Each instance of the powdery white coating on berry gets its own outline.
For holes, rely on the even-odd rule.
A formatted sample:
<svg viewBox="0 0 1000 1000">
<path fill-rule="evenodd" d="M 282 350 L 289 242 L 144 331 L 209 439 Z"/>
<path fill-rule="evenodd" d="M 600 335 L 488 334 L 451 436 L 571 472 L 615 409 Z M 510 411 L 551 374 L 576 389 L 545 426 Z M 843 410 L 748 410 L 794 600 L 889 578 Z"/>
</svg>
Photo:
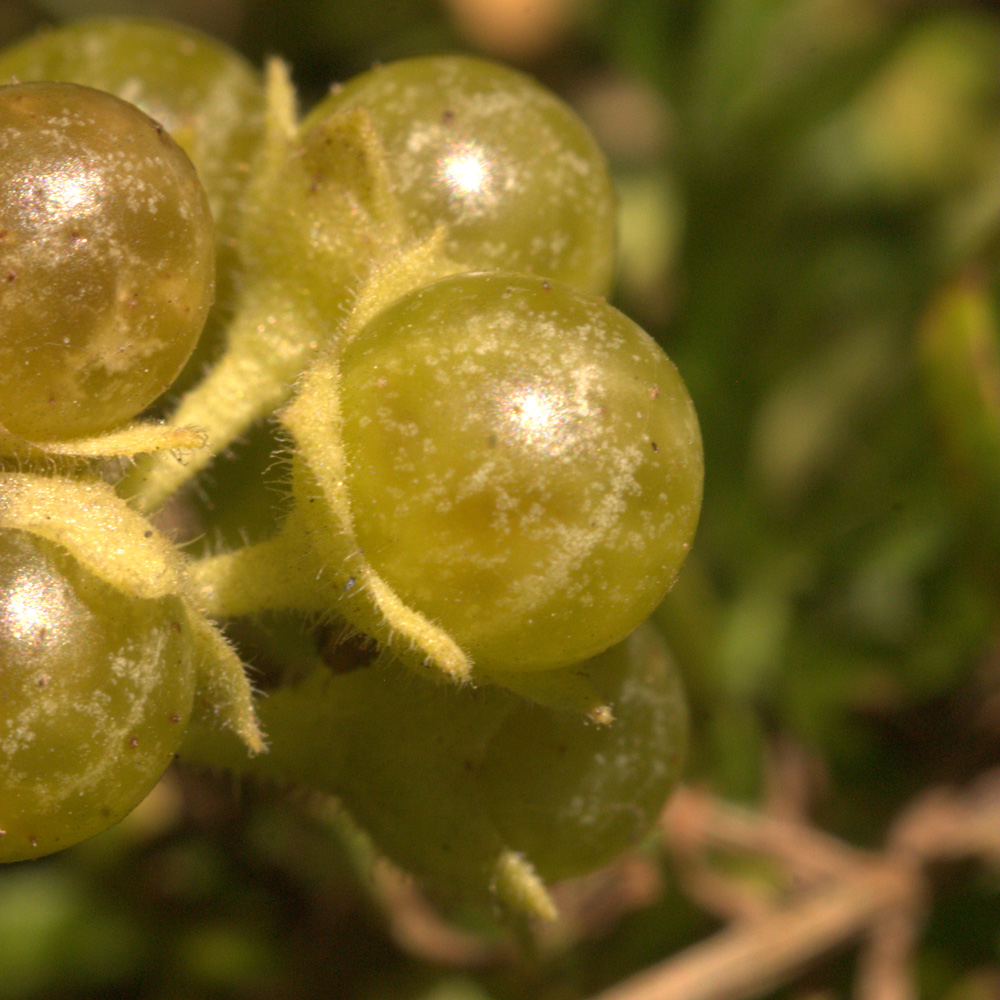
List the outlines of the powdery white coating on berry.
<svg viewBox="0 0 1000 1000">
<path fill-rule="evenodd" d="M 667 797 L 679 777 L 687 743 L 687 713 L 678 675 L 659 636 L 646 624 L 617 646 L 575 668 L 592 681 L 612 708 L 615 721 L 596 727 L 573 713 L 553 711 L 522 702 L 515 705 L 492 740 L 475 774 L 483 789 L 483 804 L 509 846 L 526 854 L 547 879 L 561 879 L 596 868 L 645 836 L 660 814 Z"/>
<path fill-rule="evenodd" d="M 341 86 L 306 119 L 306 126 L 344 108 L 361 106 L 369 110 L 392 167 L 394 189 L 416 234 L 427 235 L 438 223 L 447 226 L 446 252 L 452 259 L 476 269 L 497 268 L 545 275 L 590 293 L 605 294 L 610 284 L 615 242 L 615 199 L 604 158 L 589 132 L 568 106 L 531 79 L 505 67 L 467 57 L 451 56 L 410 59 L 382 66 Z"/>
<path fill-rule="evenodd" d="M 225 230 L 233 229 L 234 203 L 245 182 L 246 166 L 255 147 L 262 120 L 263 95 L 258 74 L 246 60 L 222 44 L 187 27 L 141 18 L 90 18 L 38 33 L 0 54 L 0 83 L 58 80 L 89 86 L 115 95 L 134 105 L 161 124 L 191 157 L 206 188 L 216 222 Z"/>
<path fill-rule="evenodd" d="M 0 534 L 0 828 L 7 832 L 0 842 L 0 862 L 38 856 L 69 845 L 103 830 L 136 806 L 167 767 L 180 742 L 193 703 L 194 671 L 181 607 L 175 599 L 146 600 L 130 598 L 88 573 L 60 546 L 18 529 L 1 529 Z"/>
<path fill-rule="evenodd" d="M 97 434 L 136 415 L 171 383 L 198 340 L 214 291 L 214 234 L 206 197 L 191 163 L 160 126 L 133 107 L 109 95 L 70 84 L 29 84 L 0 88 L 0 415 L 7 430 L 39 441 Z"/>
<path fill-rule="evenodd" d="M 527 276 L 475 274 L 446 279 L 412 294 L 376 317 L 347 350 L 342 362 L 343 446 L 354 533 L 368 561 L 405 602 L 445 629 L 484 672 L 541 669 L 586 658 L 610 646 L 644 619 L 671 585 L 690 545 L 701 505 L 702 447 L 693 406 L 674 367 L 648 335 L 607 304 Z"/>
</svg>

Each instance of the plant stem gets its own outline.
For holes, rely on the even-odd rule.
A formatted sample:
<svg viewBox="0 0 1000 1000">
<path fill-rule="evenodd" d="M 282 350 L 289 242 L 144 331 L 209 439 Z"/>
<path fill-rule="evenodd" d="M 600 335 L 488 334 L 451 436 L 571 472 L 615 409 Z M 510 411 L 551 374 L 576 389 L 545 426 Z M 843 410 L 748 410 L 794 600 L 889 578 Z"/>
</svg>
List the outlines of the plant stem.
<svg viewBox="0 0 1000 1000">
<path fill-rule="evenodd" d="M 312 310 L 275 288 L 265 286 L 246 296 L 234 316 L 229 334 L 229 346 L 205 378 L 186 395 L 169 422 L 175 427 L 194 427 L 206 435 L 206 446 L 187 455 L 182 461 L 169 451 L 143 456 L 119 486 L 119 492 L 130 499 L 145 513 L 162 505 L 177 489 L 207 466 L 255 422 L 271 413 L 289 399 L 295 382 L 321 344 L 330 340 L 333 334 Z"/>
<path fill-rule="evenodd" d="M 330 610 L 333 603 L 329 587 L 323 579 L 323 566 L 301 542 L 300 536 L 286 528 L 271 539 L 227 553 L 203 559 L 194 563 L 190 571 L 203 608 L 210 616 L 222 618 L 246 615 L 269 611 L 294 610 L 309 613 L 324 613 Z"/>
<path fill-rule="evenodd" d="M 869 870 L 858 869 L 855 877 L 819 888 L 792 905 L 763 919 L 730 927 L 679 956 L 640 973 L 596 996 L 593 1000 L 736 1000 L 763 995 L 787 981 L 788 977 L 818 955 L 867 929 L 880 914 L 910 895 L 911 885 L 888 866 L 873 865 Z"/>
</svg>

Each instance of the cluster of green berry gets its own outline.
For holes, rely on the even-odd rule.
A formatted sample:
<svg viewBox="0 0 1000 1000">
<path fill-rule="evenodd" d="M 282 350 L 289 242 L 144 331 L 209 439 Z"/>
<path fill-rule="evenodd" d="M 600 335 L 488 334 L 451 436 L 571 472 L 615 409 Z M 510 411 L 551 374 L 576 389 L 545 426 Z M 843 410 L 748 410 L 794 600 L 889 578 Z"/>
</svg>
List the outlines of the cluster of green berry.
<svg viewBox="0 0 1000 1000">
<path fill-rule="evenodd" d="M 142 20 L 93 20 L 42 34 L 0 54 L 0 861 L 35 857 L 80 841 L 123 817 L 156 782 L 177 751 L 215 766 L 274 775 L 336 794 L 387 853 L 444 890 L 498 896 L 524 912 L 551 910 L 542 882 L 597 866 L 648 829 L 677 774 L 685 736 L 683 700 L 660 640 L 640 626 L 672 583 L 690 545 L 700 508 L 703 458 L 695 410 L 674 365 L 645 333 L 606 302 L 614 261 L 614 199 L 607 168 L 589 132 L 563 103 L 520 73 L 468 57 L 417 58 L 377 68 L 336 89 L 301 120 L 285 67 L 275 60 L 262 77 L 237 54 L 184 28 Z M 184 557 L 148 517 L 257 422 L 276 414 L 287 442 L 291 511 L 270 540 L 198 560 Z M 276 609 L 336 619 L 378 644 L 374 663 L 344 673 L 320 666 L 256 703 L 239 659 L 214 622 Z M 131 422 L 164 392 L 193 381 L 166 422 Z M 187 375 L 200 336 L 213 356 L 199 381 Z"/>
</svg>

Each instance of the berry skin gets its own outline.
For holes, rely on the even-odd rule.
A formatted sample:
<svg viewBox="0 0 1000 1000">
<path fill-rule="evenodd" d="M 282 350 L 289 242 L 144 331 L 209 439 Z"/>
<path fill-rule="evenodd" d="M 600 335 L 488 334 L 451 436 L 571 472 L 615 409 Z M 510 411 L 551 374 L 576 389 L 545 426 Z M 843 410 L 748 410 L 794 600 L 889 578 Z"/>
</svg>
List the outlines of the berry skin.
<svg viewBox="0 0 1000 1000">
<path fill-rule="evenodd" d="M 161 126 L 126 102 L 102 92 L 73 84 L 32 83 L 0 87 L 0 424 L 15 435 L 40 442 L 95 435 L 122 424 L 140 412 L 171 384 L 198 341 L 213 296 L 215 259 L 213 226 L 205 193 L 188 158 Z"/>
<path fill-rule="evenodd" d="M 673 582 L 690 546 L 701 505 L 702 443 L 692 403 L 673 364 L 642 330 L 606 303 L 532 276 L 478 273 L 446 278 L 404 297 L 375 317 L 346 349 L 341 360 L 342 482 L 358 552 L 403 603 L 443 629 L 485 675 L 549 669 L 594 656 L 624 637 L 647 617 Z M 299 505 L 318 553 L 326 555 L 332 572 L 357 575 L 335 526 L 325 524 L 325 505 L 303 496 Z M 297 420 L 326 407 L 325 385 L 312 396 L 307 386 L 295 405 Z M 297 457 L 315 470 L 330 458 L 318 452 Z M 349 616 L 357 602 L 345 598 L 342 609 Z"/>
<path fill-rule="evenodd" d="M 485 808 L 509 848 L 526 855 L 545 880 L 556 880 L 596 870 L 648 834 L 680 775 L 687 744 L 686 704 L 679 677 L 661 638 L 650 625 L 643 625 L 622 642 L 576 668 L 594 682 L 611 707 L 614 721 L 598 726 L 575 715 L 519 701 L 496 732 L 476 772 Z"/>
<path fill-rule="evenodd" d="M 165 771 L 179 745 L 192 709 L 195 675 L 181 604 L 175 599 L 147 600 L 129 597 L 85 569 L 61 546 L 18 529 L 0 529 L 0 831 L 0 862 L 38 857 L 68 847 L 113 825 L 139 803 Z"/>
<path fill-rule="evenodd" d="M 232 234 L 235 205 L 241 191 L 262 130 L 264 97 L 260 75 L 243 57 L 225 45 L 188 27 L 142 18 L 90 18 L 37 33 L 0 53 L 0 83 L 42 81 L 70 82 L 105 91 L 126 100 L 163 125 L 191 158 L 206 189 L 220 233 Z"/>
<path fill-rule="evenodd" d="M 592 294 L 607 294 L 614 267 L 616 200 L 604 157 L 586 126 L 567 105 L 529 77 L 489 61 L 462 56 L 436 56 L 397 61 L 362 74 L 336 89 L 305 118 L 304 131 L 333 113 L 361 106 L 368 111 L 385 150 L 395 192 L 416 235 L 425 236 L 442 223 L 446 230 L 445 253 L 469 270 L 498 269 L 539 274 Z"/>
</svg>

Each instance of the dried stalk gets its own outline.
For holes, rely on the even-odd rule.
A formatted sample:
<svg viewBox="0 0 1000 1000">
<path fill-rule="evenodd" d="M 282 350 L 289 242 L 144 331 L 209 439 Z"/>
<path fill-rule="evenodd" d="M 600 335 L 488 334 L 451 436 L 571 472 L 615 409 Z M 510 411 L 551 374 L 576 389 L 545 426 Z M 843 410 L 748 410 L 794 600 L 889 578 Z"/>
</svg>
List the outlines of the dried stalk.
<svg viewBox="0 0 1000 1000">
<path fill-rule="evenodd" d="M 715 935 L 591 998 L 595 1000 L 753 1000 L 788 982 L 818 958 L 857 941 L 862 944 L 855 990 L 856 1000 L 913 1000 L 915 993 L 910 967 L 926 904 L 925 866 L 929 861 L 970 856 L 1000 865 L 1000 772 L 990 772 L 965 791 L 931 790 L 903 812 L 881 853 L 860 851 L 788 815 L 761 813 L 722 802 L 706 792 L 685 788 L 677 792 L 663 817 L 666 842 L 676 856 L 680 873 L 694 871 L 693 888 L 721 911 L 751 913 L 753 917 L 736 919 Z M 444 923 L 410 882 L 387 868 L 377 871 L 375 884 L 394 937 L 404 950 L 454 968 L 477 968 L 515 960 L 508 943 L 485 943 Z M 549 929 L 537 939 L 544 952 L 563 951 L 575 941 L 602 932 L 610 916 L 646 904 L 658 881 L 640 864 L 635 885 L 627 892 L 620 877 L 595 877 L 561 889 L 561 902 L 569 913 L 561 934 Z M 698 882 L 709 869 L 707 853 L 720 850 L 771 859 L 783 875 L 784 895 L 778 900 L 760 893 L 752 900 L 744 887 L 723 887 L 721 877 Z"/>
<path fill-rule="evenodd" d="M 682 866 L 703 863 L 705 853 L 713 848 L 768 857 L 782 865 L 790 887 L 786 901 L 759 919 L 739 920 L 707 940 L 600 993 L 591 1000 L 753 1000 L 786 983 L 813 960 L 860 937 L 865 939 L 855 991 L 859 1000 L 913 1000 L 915 993 L 910 968 L 926 898 L 923 868 L 931 860 L 972 856 L 1000 865 L 1000 769 L 985 775 L 967 791 L 933 790 L 903 812 L 882 855 L 866 854 L 797 821 L 753 812 L 719 802 L 706 793 L 682 788 L 663 817 L 668 839 Z M 710 899 L 719 899 L 718 886 L 709 884 Z"/>
<path fill-rule="evenodd" d="M 900 881 L 895 871 L 874 865 L 866 870 L 854 869 L 853 878 L 810 891 L 796 903 L 755 922 L 733 926 L 682 953 L 599 994 L 594 1000 L 743 1000 L 761 996 L 786 981 L 816 957 L 860 934 L 876 917 L 904 900 L 911 890 L 908 883 Z"/>
</svg>

